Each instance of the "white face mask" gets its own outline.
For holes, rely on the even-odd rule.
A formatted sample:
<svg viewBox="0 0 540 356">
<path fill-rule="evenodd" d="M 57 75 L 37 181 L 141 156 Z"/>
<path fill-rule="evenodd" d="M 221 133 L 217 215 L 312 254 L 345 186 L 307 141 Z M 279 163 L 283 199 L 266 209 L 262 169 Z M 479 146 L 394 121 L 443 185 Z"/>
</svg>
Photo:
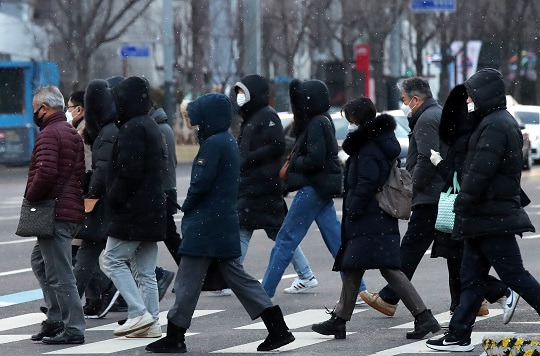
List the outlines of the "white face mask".
<svg viewBox="0 0 540 356">
<path fill-rule="evenodd" d="M 356 131 L 358 129 L 358 125 L 351 123 L 349 124 L 347 129 L 349 133 Z"/>
<path fill-rule="evenodd" d="M 407 105 L 404 102 L 401 106 L 401 110 L 402 110 L 406 117 L 410 117 L 410 116 L 412 112 L 411 108 Z"/>
<path fill-rule="evenodd" d="M 467 103 L 467 108 L 469 113 L 470 113 L 476 110 L 474 102 L 469 102 L 471 103 Z"/>
<path fill-rule="evenodd" d="M 72 123 L 73 119 L 73 117 L 70 111 L 66 111 L 65 115 L 67 119 L 68 122 L 71 123 Z"/>
<path fill-rule="evenodd" d="M 237 93 L 237 98 L 236 100 L 239 107 L 242 107 L 246 102 L 246 98 L 245 94 L 243 94 L 239 93 L 238 95 Z"/>
</svg>

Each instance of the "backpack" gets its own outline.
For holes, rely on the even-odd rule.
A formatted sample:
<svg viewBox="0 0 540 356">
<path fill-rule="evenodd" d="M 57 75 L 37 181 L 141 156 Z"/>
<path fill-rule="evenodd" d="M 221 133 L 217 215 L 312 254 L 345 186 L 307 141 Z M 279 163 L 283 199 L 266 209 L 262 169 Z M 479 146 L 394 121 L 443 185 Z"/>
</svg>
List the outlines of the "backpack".
<svg viewBox="0 0 540 356">
<path fill-rule="evenodd" d="M 410 218 L 412 203 L 412 198 L 413 194 L 412 189 L 412 178 L 409 172 L 404 169 L 399 168 L 397 160 L 394 160 L 388 178 L 376 194 L 376 198 L 379 203 L 379 207 L 384 211 L 393 217 L 400 219 L 408 220 Z"/>
</svg>

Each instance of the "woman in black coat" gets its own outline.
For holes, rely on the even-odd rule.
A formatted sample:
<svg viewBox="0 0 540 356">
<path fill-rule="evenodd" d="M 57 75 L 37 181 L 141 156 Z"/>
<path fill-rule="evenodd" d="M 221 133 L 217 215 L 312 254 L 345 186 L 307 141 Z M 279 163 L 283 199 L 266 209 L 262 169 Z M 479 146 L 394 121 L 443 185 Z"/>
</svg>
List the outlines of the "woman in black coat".
<svg viewBox="0 0 540 356">
<path fill-rule="evenodd" d="M 388 178 L 393 163 L 399 155 L 400 147 L 394 132 L 396 125 L 394 118 L 385 114 L 375 117 L 377 111 L 370 99 L 362 97 L 347 103 L 342 110 L 350 125 L 350 132 L 343 144 L 343 149 L 350 156 L 346 164 L 345 179 L 345 196 L 343 209 L 344 213 L 342 223 L 342 243 L 335 261 L 334 270 L 343 272 L 343 284 L 340 299 L 329 320 L 312 326 L 312 330 L 324 335 L 333 335 L 337 338 L 345 338 L 346 330 L 345 323 L 349 321 L 353 312 L 360 281 L 367 269 L 379 269 L 382 275 L 395 290 L 398 295 L 415 318 L 415 330 L 406 333 L 408 339 L 421 339 L 430 332 L 440 331 L 440 326 L 422 300 L 409 280 L 400 269 L 400 252 L 399 248 L 400 238 L 397 219 L 384 212 L 379 206 L 376 194 Z"/>
</svg>

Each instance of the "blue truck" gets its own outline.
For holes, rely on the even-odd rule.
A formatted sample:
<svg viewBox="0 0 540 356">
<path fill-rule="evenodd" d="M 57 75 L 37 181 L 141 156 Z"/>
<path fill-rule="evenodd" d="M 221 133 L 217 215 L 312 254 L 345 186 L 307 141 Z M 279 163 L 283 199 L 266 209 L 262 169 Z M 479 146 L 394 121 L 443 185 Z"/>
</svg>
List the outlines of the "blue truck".
<svg viewBox="0 0 540 356">
<path fill-rule="evenodd" d="M 9 165 L 26 165 L 30 160 L 35 138 L 39 132 L 33 121 L 32 99 L 34 90 L 43 85 L 59 85 L 59 74 L 57 66 L 54 62 L 46 61 L 18 62 L 0 61 L 0 164 Z"/>
</svg>

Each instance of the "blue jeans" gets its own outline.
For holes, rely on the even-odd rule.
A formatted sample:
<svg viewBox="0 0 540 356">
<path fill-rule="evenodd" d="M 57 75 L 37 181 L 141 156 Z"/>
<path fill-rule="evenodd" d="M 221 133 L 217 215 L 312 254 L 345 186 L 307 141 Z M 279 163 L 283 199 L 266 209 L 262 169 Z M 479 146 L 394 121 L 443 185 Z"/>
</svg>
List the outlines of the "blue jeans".
<svg viewBox="0 0 540 356">
<path fill-rule="evenodd" d="M 133 318 L 143 315 L 147 310 L 157 322 L 159 318 L 159 313 L 158 290 L 155 272 L 157 257 L 157 242 L 123 240 L 108 236 L 107 242 L 103 259 L 103 264 L 110 277 L 117 289 L 125 300 L 128 306 L 128 318 Z"/>
<path fill-rule="evenodd" d="M 313 221 L 315 221 L 321 233 L 323 239 L 328 249 L 335 259 L 341 243 L 341 225 L 338 219 L 334 205 L 333 199 L 321 197 L 312 186 L 307 186 L 300 189 L 295 196 L 281 228 L 276 238 L 276 242 L 271 252 L 269 264 L 262 282 L 263 287 L 269 296 L 273 297 L 276 289 L 286 268 L 292 260 L 294 252 L 301 242 L 307 233 Z"/>
<path fill-rule="evenodd" d="M 299 245 L 294 251 L 291 262 L 295 271 L 300 279 L 308 279 L 312 277 L 313 273 L 309 266 L 308 262 Z M 253 229 L 240 228 L 240 234 L 241 252 L 240 263 L 243 263 L 249 246 L 250 241 L 254 231 Z M 278 233 L 279 229 L 265 229 L 266 234 L 271 240 L 275 241 Z"/>
</svg>

